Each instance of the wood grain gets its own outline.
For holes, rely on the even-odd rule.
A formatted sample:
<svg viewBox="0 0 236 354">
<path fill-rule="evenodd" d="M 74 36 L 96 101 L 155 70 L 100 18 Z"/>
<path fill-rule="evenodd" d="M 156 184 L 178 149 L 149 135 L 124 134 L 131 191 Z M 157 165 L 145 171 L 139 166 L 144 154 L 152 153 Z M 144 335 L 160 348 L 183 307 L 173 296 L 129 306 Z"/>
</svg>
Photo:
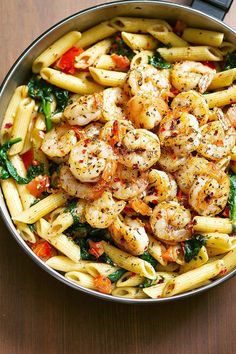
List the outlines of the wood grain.
<svg viewBox="0 0 236 354">
<path fill-rule="evenodd" d="M 63 285 L 43 271 L 31 261 L 17 245 L 1 220 L 0 225 L 1 234 L 0 239 L 0 354 L 88 354 L 128 354 L 157 354 L 232 354 L 236 353 L 236 308 L 235 304 L 236 284 L 235 278 L 220 286 L 199 296 L 176 302 L 159 305 L 125 305 L 106 302 L 82 294 Z M 89 6 L 99 3 L 99 1 L 53 0 L 30 0 L 26 1 L 14 0 L 0 0 L 1 32 L 1 60 L 0 82 L 14 61 L 27 45 L 41 33 L 53 24 L 69 15 Z M 236 5 L 235 0 L 232 10 L 226 17 L 227 23 L 234 25 L 236 18 L 236 14 L 233 10 Z M 188 4 L 189 0 L 180 2 Z"/>
</svg>

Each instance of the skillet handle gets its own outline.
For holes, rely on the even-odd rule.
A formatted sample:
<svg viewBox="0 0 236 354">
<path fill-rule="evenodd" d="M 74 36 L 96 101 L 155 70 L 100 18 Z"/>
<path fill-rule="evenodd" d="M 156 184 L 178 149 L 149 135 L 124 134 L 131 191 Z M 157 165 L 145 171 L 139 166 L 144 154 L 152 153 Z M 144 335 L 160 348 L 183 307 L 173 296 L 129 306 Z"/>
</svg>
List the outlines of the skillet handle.
<svg viewBox="0 0 236 354">
<path fill-rule="evenodd" d="M 193 0 L 191 5 L 194 9 L 199 10 L 207 14 L 215 17 L 221 20 L 223 20 L 231 5 L 233 1 L 234 0 Z"/>
</svg>

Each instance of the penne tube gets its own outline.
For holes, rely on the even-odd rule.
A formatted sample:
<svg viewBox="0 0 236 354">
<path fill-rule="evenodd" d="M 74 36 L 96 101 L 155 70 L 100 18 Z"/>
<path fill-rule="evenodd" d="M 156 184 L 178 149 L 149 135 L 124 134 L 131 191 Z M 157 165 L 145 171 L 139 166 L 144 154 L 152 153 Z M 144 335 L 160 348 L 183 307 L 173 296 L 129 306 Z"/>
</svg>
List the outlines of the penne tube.
<svg viewBox="0 0 236 354">
<path fill-rule="evenodd" d="M 226 251 L 221 248 L 217 248 L 211 247 L 213 248 L 208 248 L 207 252 L 210 258 L 220 255 L 224 254 L 228 251 Z"/>
<path fill-rule="evenodd" d="M 165 253 L 166 249 L 164 245 L 159 241 L 155 238 L 153 236 L 149 235 L 149 240 L 148 251 L 154 259 L 155 258 L 161 265 L 165 266 L 167 265 L 167 261 L 163 259 L 163 256 L 161 256 Z"/>
<path fill-rule="evenodd" d="M 228 157 L 225 157 L 217 161 L 215 164 L 217 167 L 218 168 L 224 171 L 227 169 L 230 163 L 231 158 L 229 157 L 231 156 L 226 156 Z"/>
<path fill-rule="evenodd" d="M 187 291 L 191 290 L 199 286 L 199 284 L 203 283 L 215 277 L 224 269 L 225 265 L 223 260 L 218 260 L 213 262 L 205 264 L 202 266 L 193 270 L 191 270 L 178 276 L 171 280 L 167 281 L 166 285 L 163 291 L 163 296 L 168 297 Z"/>
<path fill-rule="evenodd" d="M 85 268 L 87 273 L 95 277 L 99 275 L 105 276 L 106 277 L 115 272 L 119 269 L 119 268 L 108 264 L 91 262 L 87 264 Z"/>
<path fill-rule="evenodd" d="M 74 66 L 79 69 L 86 69 L 90 66 L 94 64 L 98 57 L 108 52 L 110 48 L 112 43 L 111 39 L 105 39 L 95 44 L 91 47 L 85 51 L 83 52 L 75 58 L 75 62 Z"/>
<path fill-rule="evenodd" d="M 222 44 L 221 44 L 219 49 L 221 50 L 222 55 L 224 55 L 224 56 L 230 53 L 233 53 L 236 49 L 236 45 L 230 42 L 224 41 L 223 40 Z"/>
<path fill-rule="evenodd" d="M 220 61 L 224 58 L 223 57 L 221 53 L 218 49 L 212 47 L 206 46 L 191 46 L 187 47 L 183 47 L 163 48 L 158 48 L 158 50 L 157 50 L 164 59 L 169 62 L 184 61 L 184 60 L 197 61 Z"/>
<path fill-rule="evenodd" d="M 35 121 L 37 118 L 36 119 L 37 112 L 34 112 L 33 110 L 29 124 L 26 135 L 23 148 L 22 149 L 21 154 L 23 154 L 32 148 L 32 139 L 31 139 Z"/>
<path fill-rule="evenodd" d="M 0 179 L 1 186 L 6 203 L 10 213 L 11 217 L 13 217 L 24 210 L 22 204 L 16 185 L 15 181 L 11 178 L 8 179 L 4 180 Z"/>
<path fill-rule="evenodd" d="M 78 42 L 74 45 L 78 48 L 84 48 L 89 46 L 103 39 L 111 36 L 118 31 L 117 30 L 117 29 L 110 25 L 109 21 L 105 21 L 93 27 L 82 33 L 82 35 Z"/>
<path fill-rule="evenodd" d="M 75 271 L 86 272 L 86 270 L 85 266 L 89 263 L 88 261 L 80 260 L 77 262 L 72 261 L 71 259 L 65 256 L 64 256 L 58 255 L 60 256 L 55 256 L 48 259 L 46 262 L 47 265 L 55 270 L 63 272 L 68 272 Z"/>
<path fill-rule="evenodd" d="M 95 63 L 95 67 L 99 69 L 110 70 L 115 70 L 116 68 L 116 64 L 114 60 L 113 60 L 111 55 L 103 54 L 97 59 Z"/>
<path fill-rule="evenodd" d="M 116 287 L 121 287 L 138 286 L 142 284 L 145 278 L 144 277 L 134 273 L 130 272 L 125 272 L 117 282 L 116 285 Z"/>
<path fill-rule="evenodd" d="M 235 145 L 231 152 L 231 159 L 232 161 L 236 161 L 236 147 Z"/>
<path fill-rule="evenodd" d="M 122 251 L 114 246 L 110 245 L 104 241 L 102 241 L 102 244 L 105 252 L 112 260 L 118 266 L 145 277 L 149 279 L 155 279 L 156 274 L 154 269 L 151 264 L 137 257 L 133 256 L 132 256 L 126 252 Z"/>
<path fill-rule="evenodd" d="M 221 46 L 224 37 L 224 33 L 194 28 L 185 28 L 183 32 L 182 38 L 187 41 L 191 43 L 202 45 L 207 45 L 215 47 L 217 47 Z"/>
<path fill-rule="evenodd" d="M 172 262 L 165 265 L 157 264 L 156 269 L 159 272 L 171 272 L 178 271 L 180 267 L 179 264 L 175 263 L 176 262 Z"/>
<path fill-rule="evenodd" d="M 52 223 L 48 231 L 48 235 L 49 237 L 53 237 L 58 235 L 62 233 L 71 226 L 72 226 L 74 221 L 73 218 L 73 217 L 70 212 L 62 212 L 64 213 L 60 213 L 57 217 Z"/>
<path fill-rule="evenodd" d="M 225 90 L 214 92 L 215 93 L 205 94 L 204 96 L 207 101 L 209 108 L 220 107 L 230 104 L 235 103 L 236 101 L 236 85 L 234 85 Z"/>
<path fill-rule="evenodd" d="M 216 233 L 214 232 L 229 234 L 233 232 L 233 225 L 231 221 L 227 218 L 214 217 L 196 216 L 195 216 L 193 220 L 194 221 L 193 228 L 194 231 L 208 233 Z"/>
<path fill-rule="evenodd" d="M 227 273 L 236 267 L 236 248 L 235 248 L 229 252 L 224 256 L 222 260 L 223 260 L 225 265 L 225 269 Z"/>
<path fill-rule="evenodd" d="M 227 234 L 223 233 L 219 233 L 215 232 L 217 233 L 203 233 L 204 239 L 205 237 L 206 247 L 209 248 L 217 248 L 221 249 L 226 252 L 230 250 L 232 246 L 232 242 L 231 241 L 232 237 L 231 237 Z"/>
<path fill-rule="evenodd" d="M 36 237 L 34 233 L 35 232 L 32 232 L 27 224 L 19 223 L 15 226 L 17 226 L 17 230 L 20 235 L 22 238 L 24 240 L 31 243 L 36 243 Z"/>
<path fill-rule="evenodd" d="M 184 273 L 199 267 L 207 263 L 208 259 L 209 259 L 207 250 L 205 246 L 202 246 L 198 253 L 196 257 L 195 257 L 187 263 L 187 262 L 183 265 L 180 268 L 180 273 Z"/>
<path fill-rule="evenodd" d="M 11 134 L 14 121 L 17 114 L 17 112 L 19 105 L 23 98 L 27 96 L 28 87 L 23 85 L 16 88 L 12 97 L 11 98 L 4 116 L 2 124 L 0 133 L 1 135 L 1 144 L 3 144 L 11 138 Z"/>
<path fill-rule="evenodd" d="M 41 70 L 40 74 L 44 80 L 45 79 L 48 82 L 59 87 L 70 91 L 76 93 L 83 95 L 87 94 L 91 94 L 95 92 L 99 92 L 102 90 L 101 86 L 100 86 L 95 83 L 91 81 L 86 80 L 85 77 L 87 77 L 87 73 L 82 73 L 82 75 L 73 76 L 50 68 L 46 68 Z"/>
<path fill-rule="evenodd" d="M 22 151 L 26 137 L 28 128 L 30 123 L 31 117 L 35 104 L 34 100 L 33 100 L 29 98 L 25 98 L 20 101 L 14 122 L 12 130 L 11 137 L 13 139 L 17 138 L 21 138 L 21 141 L 15 144 L 10 148 L 9 153 L 10 156 L 16 155 Z"/>
<path fill-rule="evenodd" d="M 144 290 L 136 287 L 123 287 L 125 288 L 119 287 L 119 288 L 115 288 L 112 292 L 112 295 L 115 296 L 125 298 L 142 299 L 148 298 L 147 297 L 147 295 L 142 291 Z"/>
<path fill-rule="evenodd" d="M 175 47 L 187 47 L 189 46 L 188 42 L 183 39 L 173 32 L 169 30 L 167 26 L 159 24 L 160 25 L 155 25 L 149 28 L 148 31 L 152 36 L 156 38 L 162 43 L 168 46 Z"/>
<path fill-rule="evenodd" d="M 162 283 L 149 287 L 143 289 L 143 292 L 149 296 L 149 297 L 154 299 L 159 298 L 161 298 L 163 294 L 163 291 L 166 285 L 165 281 L 164 283 Z"/>
<path fill-rule="evenodd" d="M 148 64 L 149 62 L 149 58 L 153 56 L 154 54 L 154 52 L 153 51 L 143 50 L 135 55 L 132 59 L 130 64 L 130 68 L 131 70 L 136 68 L 144 64 Z"/>
<path fill-rule="evenodd" d="M 158 45 L 158 41 L 150 35 L 144 34 L 136 34 L 125 32 L 121 32 L 121 35 L 123 40 L 133 51 L 138 50 L 136 51 L 147 50 L 152 50 L 156 49 Z"/>
<path fill-rule="evenodd" d="M 122 86 L 125 82 L 127 75 L 127 74 L 122 72 L 112 71 L 94 68 L 92 67 L 89 68 L 90 72 L 90 73 L 94 80 L 95 81 L 99 84 L 103 86 L 110 86 L 114 87 L 118 86 Z"/>
<path fill-rule="evenodd" d="M 110 19 L 110 24 L 119 31 L 124 31 L 133 33 L 147 33 L 149 28 L 149 27 L 160 24 L 163 25 L 167 26 L 169 30 L 173 29 L 171 27 L 166 21 L 157 19 L 142 18 L 128 17 L 116 17 L 111 20 Z"/>
<path fill-rule="evenodd" d="M 13 217 L 14 221 L 17 221 L 29 224 L 35 223 L 35 222 L 55 209 L 60 206 L 66 203 L 68 196 L 63 192 L 59 192 L 55 194 L 52 194 L 41 200 L 36 204 L 30 207 L 30 208 L 26 210 Z"/>
<path fill-rule="evenodd" d="M 86 288 L 96 290 L 96 288 L 94 284 L 94 280 L 92 276 L 88 274 L 78 271 L 70 271 L 65 274 L 65 278 L 77 284 Z"/>
<path fill-rule="evenodd" d="M 76 263 L 79 262 L 80 258 L 80 247 L 73 242 L 72 239 L 68 238 L 65 234 L 61 234 L 52 238 L 48 238 L 48 230 L 50 226 L 50 224 L 44 219 L 42 218 L 36 222 L 36 230 L 38 235 L 42 238 L 49 242 L 52 245 L 58 250 L 69 258 Z"/>
<path fill-rule="evenodd" d="M 33 63 L 32 68 L 33 73 L 38 73 L 44 68 L 48 67 L 61 57 L 67 51 L 76 44 L 81 37 L 81 33 L 77 31 L 71 31 L 59 39 L 51 45 L 42 53 L 35 59 Z"/>
<path fill-rule="evenodd" d="M 208 87 L 209 90 L 213 90 L 229 86 L 233 84 L 233 83 L 236 79 L 236 68 L 235 68 L 224 71 L 216 73 L 213 78 L 210 85 Z"/>
</svg>

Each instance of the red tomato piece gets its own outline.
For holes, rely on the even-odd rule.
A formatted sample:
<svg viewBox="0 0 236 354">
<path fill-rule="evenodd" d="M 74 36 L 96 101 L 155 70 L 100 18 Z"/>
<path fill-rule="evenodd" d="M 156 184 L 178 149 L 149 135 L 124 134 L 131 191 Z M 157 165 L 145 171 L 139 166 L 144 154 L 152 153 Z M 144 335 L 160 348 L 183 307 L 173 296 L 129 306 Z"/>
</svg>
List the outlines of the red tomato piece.
<svg viewBox="0 0 236 354">
<path fill-rule="evenodd" d="M 111 55 L 113 61 L 114 61 L 118 69 L 128 69 L 130 65 L 130 63 L 129 59 L 125 56 L 114 54 Z"/>
<path fill-rule="evenodd" d="M 216 67 L 215 68 L 215 63 L 211 61 L 202 61 L 201 63 L 206 66 L 210 67 L 211 69 L 215 69 Z"/>
<path fill-rule="evenodd" d="M 75 63 L 75 57 L 82 53 L 84 49 L 80 48 L 73 47 L 70 49 L 65 53 L 62 56 L 55 65 L 62 71 L 69 74 L 74 74 L 75 72 L 74 61 Z"/>
<path fill-rule="evenodd" d="M 94 284 L 97 290 L 102 293 L 107 294 L 111 294 L 112 289 L 112 285 L 110 279 L 106 277 L 101 275 L 97 275 L 94 279 Z"/>
<path fill-rule="evenodd" d="M 32 251 L 41 259 L 44 261 L 46 261 L 50 258 L 58 254 L 57 253 L 57 252 L 47 241 L 43 240 L 39 240 L 38 242 L 34 243 L 31 247 Z"/>
<path fill-rule="evenodd" d="M 104 252 L 104 250 L 101 242 L 95 242 L 91 240 L 88 241 L 90 248 L 88 252 L 92 255 L 93 255 L 97 258 L 99 258 Z"/>
<path fill-rule="evenodd" d="M 46 190 L 50 185 L 49 177 L 47 176 L 40 176 L 42 175 L 35 177 L 32 181 L 28 183 L 26 187 L 31 194 L 37 198 L 42 194 L 42 192 L 46 191 Z"/>
<path fill-rule="evenodd" d="M 23 162 L 26 169 L 27 171 L 28 169 L 32 163 L 34 156 L 33 149 L 31 149 L 29 150 L 23 154 L 21 156 Z"/>
<path fill-rule="evenodd" d="M 222 213 L 222 214 L 224 217 L 229 218 L 230 216 L 230 210 L 228 206 L 226 206 L 223 212 Z"/>
</svg>

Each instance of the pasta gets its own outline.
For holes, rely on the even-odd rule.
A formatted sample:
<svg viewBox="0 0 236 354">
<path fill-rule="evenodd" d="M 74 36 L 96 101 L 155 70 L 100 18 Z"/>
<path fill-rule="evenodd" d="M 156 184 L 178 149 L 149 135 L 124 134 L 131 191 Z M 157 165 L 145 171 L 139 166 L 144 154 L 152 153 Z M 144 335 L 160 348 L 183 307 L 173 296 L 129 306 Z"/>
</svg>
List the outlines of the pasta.
<svg viewBox="0 0 236 354">
<path fill-rule="evenodd" d="M 224 33 L 198 28 L 171 26 L 167 21 L 153 18 L 135 18 L 119 16 L 105 21 L 82 32 L 72 31 L 57 40 L 34 60 L 32 67 L 33 76 L 25 83 L 15 89 L 6 109 L 0 133 L 0 184 L 11 217 L 19 235 L 27 243 L 27 247 L 50 268 L 63 274 L 68 281 L 82 287 L 120 298 L 141 299 L 170 297 L 205 286 L 236 268 L 236 169 L 235 165 L 236 157 L 236 90 L 235 45 L 225 40 Z"/>
</svg>

